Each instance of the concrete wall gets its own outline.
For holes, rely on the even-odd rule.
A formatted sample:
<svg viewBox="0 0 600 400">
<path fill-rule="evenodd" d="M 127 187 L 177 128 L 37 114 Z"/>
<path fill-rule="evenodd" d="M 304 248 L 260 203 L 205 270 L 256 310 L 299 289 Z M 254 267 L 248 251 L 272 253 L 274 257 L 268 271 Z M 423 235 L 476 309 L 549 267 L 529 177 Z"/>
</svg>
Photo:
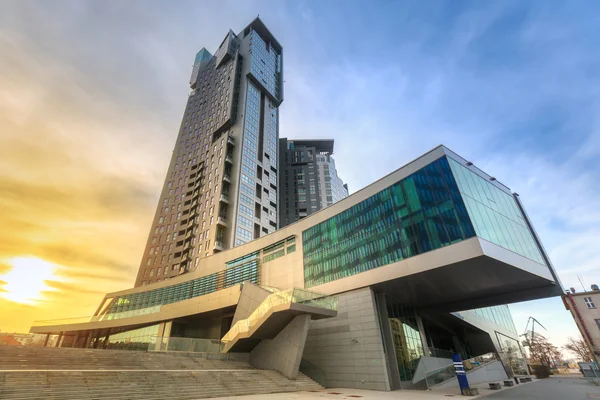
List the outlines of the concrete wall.
<svg viewBox="0 0 600 400">
<path fill-rule="evenodd" d="M 290 379 L 295 379 L 298 373 L 300 364 L 304 350 L 311 317 L 308 315 L 299 315 L 294 318 L 273 340 L 263 340 L 250 352 L 250 363 L 260 369 L 273 369 L 278 371 Z"/>
<path fill-rule="evenodd" d="M 364 288 L 338 295 L 338 316 L 311 322 L 303 358 L 320 369 L 326 374 L 326 387 L 340 387 L 379 390 L 385 391 L 390 390 L 390 386 L 379 321 L 378 321 L 374 294 L 370 288 Z"/>
<path fill-rule="evenodd" d="M 595 320 L 600 320 L 600 291 L 593 291 L 584 293 L 570 294 L 564 298 L 565 303 L 570 311 L 582 335 L 594 354 L 596 360 L 600 360 L 600 330 Z M 585 298 L 591 298 L 595 308 L 589 308 L 585 302 Z"/>
<path fill-rule="evenodd" d="M 232 323 L 232 326 L 241 319 L 246 319 L 271 293 L 267 290 L 248 282 L 242 283 L 242 288 L 239 300 L 235 312 Z"/>
</svg>

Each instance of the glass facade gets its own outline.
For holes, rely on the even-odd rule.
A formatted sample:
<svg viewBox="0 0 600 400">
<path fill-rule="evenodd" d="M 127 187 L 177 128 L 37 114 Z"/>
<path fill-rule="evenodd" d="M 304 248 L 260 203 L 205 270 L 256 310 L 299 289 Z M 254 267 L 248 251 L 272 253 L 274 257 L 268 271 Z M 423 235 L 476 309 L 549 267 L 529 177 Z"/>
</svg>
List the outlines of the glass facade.
<svg viewBox="0 0 600 400">
<path fill-rule="evenodd" d="M 498 305 L 500 306 L 487 307 L 478 309 L 468 310 L 487 320 L 503 327 L 509 331 L 517 335 L 517 331 L 508 305 Z"/>
<path fill-rule="evenodd" d="M 132 310 L 143 309 L 156 306 L 174 303 L 214 292 L 247 281 L 257 284 L 259 284 L 259 259 L 254 262 L 247 262 L 237 266 L 229 268 L 226 270 L 174 285 L 138 293 L 134 293 L 117 297 L 108 310 L 108 314 L 120 313 Z"/>
<path fill-rule="evenodd" d="M 528 374 L 528 369 L 526 360 L 518 340 L 517 340 L 496 332 L 497 339 L 499 343 L 501 352 L 500 354 L 505 364 L 512 369 L 513 373 L 517 375 L 524 375 Z"/>
<path fill-rule="evenodd" d="M 280 98 L 280 85 L 281 63 L 281 56 L 274 48 L 264 41 L 256 31 L 252 31 L 250 34 L 249 48 L 252 55 L 251 60 L 250 71 L 256 79 L 260 81 L 271 95 L 276 98 Z"/>
<path fill-rule="evenodd" d="M 302 235 L 303 245 L 305 286 L 310 287 L 366 271 L 473 237 L 475 233 L 446 157 L 433 162 L 417 172 L 337 215 L 304 231 Z"/>
<path fill-rule="evenodd" d="M 237 226 L 235 242 L 236 246 L 241 245 L 250 241 L 254 238 L 253 230 L 254 222 L 254 207 L 257 163 L 259 136 L 260 104 L 261 93 L 252 83 L 248 81 L 247 86 L 245 121 L 243 141 L 241 177 L 241 189 L 239 194 L 240 198 L 238 202 Z M 246 196 L 242 193 L 245 193 L 251 197 Z M 244 202 L 247 206 L 243 206 Z"/>
<path fill-rule="evenodd" d="M 158 324 L 114 334 L 110 335 L 106 349 L 129 350 L 140 350 L 147 351 L 150 343 L 155 343 L 159 328 Z"/>
<path fill-rule="evenodd" d="M 412 379 L 420 358 L 424 355 L 421 337 L 417 325 L 415 313 L 413 309 L 403 307 L 397 304 L 388 304 L 387 310 L 392 338 L 401 381 L 407 381 Z"/>
<path fill-rule="evenodd" d="M 476 174 L 454 160 L 449 159 L 450 165 L 455 177 L 459 189 L 462 195 L 477 236 L 536 262 L 545 265 L 541 253 L 513 196 L 497 187 L 492 183 Z"/>
</svg>

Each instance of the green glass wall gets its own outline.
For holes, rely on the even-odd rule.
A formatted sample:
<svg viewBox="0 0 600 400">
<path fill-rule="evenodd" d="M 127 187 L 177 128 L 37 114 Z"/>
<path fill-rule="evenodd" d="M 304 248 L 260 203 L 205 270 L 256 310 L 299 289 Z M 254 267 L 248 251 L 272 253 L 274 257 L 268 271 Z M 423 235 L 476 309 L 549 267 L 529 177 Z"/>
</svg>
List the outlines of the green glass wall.
<svg viewBox="0 0 600 400">
<path fill-rule="evenodd" d="M 132 350 L 148 350 L 149 343 L 155 343 L 159 328 L 158 324 L 131 330 L 115 334 L 109 336 L 109 340 L 107 344 L 107 349 Z"/>
<path fill-rule="evenodd" d="M 539 263 L 545 265 L 543 258 L 537 245 L 513 196 L 500 189 L 490 182 L 476 174 L 454 160 L 449 159 L 450 165 L 455 177 L 459 189 L 462 195 L 477 236 Z"/>
<path fill-rule="evenodd" d="M 259 284 L 259 259 L 253 259 L 236 266 L 229 267 L 224 271 L 219 272 L 181 283 L 165 287 L 117 297 L 109 309 L 107 314 L 121 313 L 127 311 L 140 309 L 173 303 L 204 295 L 222 289 L 247 281 L 257 284 Z"/>
<path fill-rule="evenodd" d="M 310 287 L 366 271 L 473 237 L 475 233 L 446 157 L 433 162 L 417 172 L 337 215 L 304 231 L 302 235 L 304 262 L 305 286 Z"/>
<path fill-rule="evenodd" d="M 497 324 L 503 327 L 509 331 L 517 335 L 517 331 L 508 305 L 498 305 L 500 306 L 495 306 L 477 309 L 468 310 L 475 313 L 481 317 L 489 321 Z"/>
<path fill-rule="evenodd" d="M 420 334 L 417 326 L 416 315 L 413 309 L 404 307 L 398 304 L 393 304 L 389 300 L 387 310 L 396 359 L 398 365 L 401 381 L 407 381 L 412 380 L 419 361 L 424 353 Z"/>
</svg>

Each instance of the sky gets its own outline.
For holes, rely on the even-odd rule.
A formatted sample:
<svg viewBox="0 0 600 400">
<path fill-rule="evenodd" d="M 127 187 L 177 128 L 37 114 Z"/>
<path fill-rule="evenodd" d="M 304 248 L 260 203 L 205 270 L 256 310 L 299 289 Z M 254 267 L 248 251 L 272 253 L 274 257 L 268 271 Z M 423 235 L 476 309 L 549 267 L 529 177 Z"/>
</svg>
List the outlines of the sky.
<svg viewBox="0 0 600 400">
<path fill-rule="evenodd" d="M 519 194 L 565 286 L 582 290 L 578 275 L 586 286 L 600 282 L 600 185 L 596 184 L 600 166 L 600 69 L 598 3 L 579 1 L 478 2 L 474 1 L 249 1 L 44 1 L 16 0 L 0 2 L 0 331 L 27 331 L 33 320 L 91 315 L 106 292 L 132 287 L 189 92 L 189 77 L 195 54 L 203 46 L 213 53 L 229 29 L 239 32 L 258 14 L 284 47 L 285 99 L 280 110 L 280 138 L 334 138 L 337 171 L 354 192 L 442 143 L 474 163 Z M 579 332 L 559 298 L 510 305 L 519 334 L 531 315 L 547 327 L 545 334 L 559 346 Z"/>
</svg>

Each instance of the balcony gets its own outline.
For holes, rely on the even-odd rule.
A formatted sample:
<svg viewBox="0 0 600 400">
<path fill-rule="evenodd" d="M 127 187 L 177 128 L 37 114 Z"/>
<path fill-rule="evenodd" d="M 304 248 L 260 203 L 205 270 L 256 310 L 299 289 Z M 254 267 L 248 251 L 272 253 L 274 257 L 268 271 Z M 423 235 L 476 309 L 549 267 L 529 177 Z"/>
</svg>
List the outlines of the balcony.
<svg viewBox="0 0 600 400">
<path fill-rule="evenodd" d="M 225 249 L 225 246 L 223 242 L 219 240 L 215 240 L 214 245 L 214 250 L 221 251 Z"/>
<path fill-rule="evenodd" d="M 220 198 L 220 202 L 221 201 L 225 203 L 229 204 L 229 196 L 226 194 L 221 194 Z"/>
<path fill-rule="evenodd" d="M 217 223 L 223 225 L 221 226 L 227 227 L 227 222 L 226 217 L 222 216 L 218 216 L 217 219 Z"/>
<path fill-rule="evenodd" d="M 235 145 L 235 141 L 233 137 L 232 136 L 228 136 L 227 144 L 228 142 L 228 144 L 233 146 Z"/>
<path fill-rule="evenodd" d="M 231 164 L 233 164 L 233 161 L 231 156 L 230 155 L 226 155 L 225 160 L 225 162 L 227 162 Z"/>
<path fill-rule="evenodd" d="M 223 176 L 223 180 L 227 182 L 231 183 L 231 175 L 229 174 L 224 173 Z"/>
</svg>

